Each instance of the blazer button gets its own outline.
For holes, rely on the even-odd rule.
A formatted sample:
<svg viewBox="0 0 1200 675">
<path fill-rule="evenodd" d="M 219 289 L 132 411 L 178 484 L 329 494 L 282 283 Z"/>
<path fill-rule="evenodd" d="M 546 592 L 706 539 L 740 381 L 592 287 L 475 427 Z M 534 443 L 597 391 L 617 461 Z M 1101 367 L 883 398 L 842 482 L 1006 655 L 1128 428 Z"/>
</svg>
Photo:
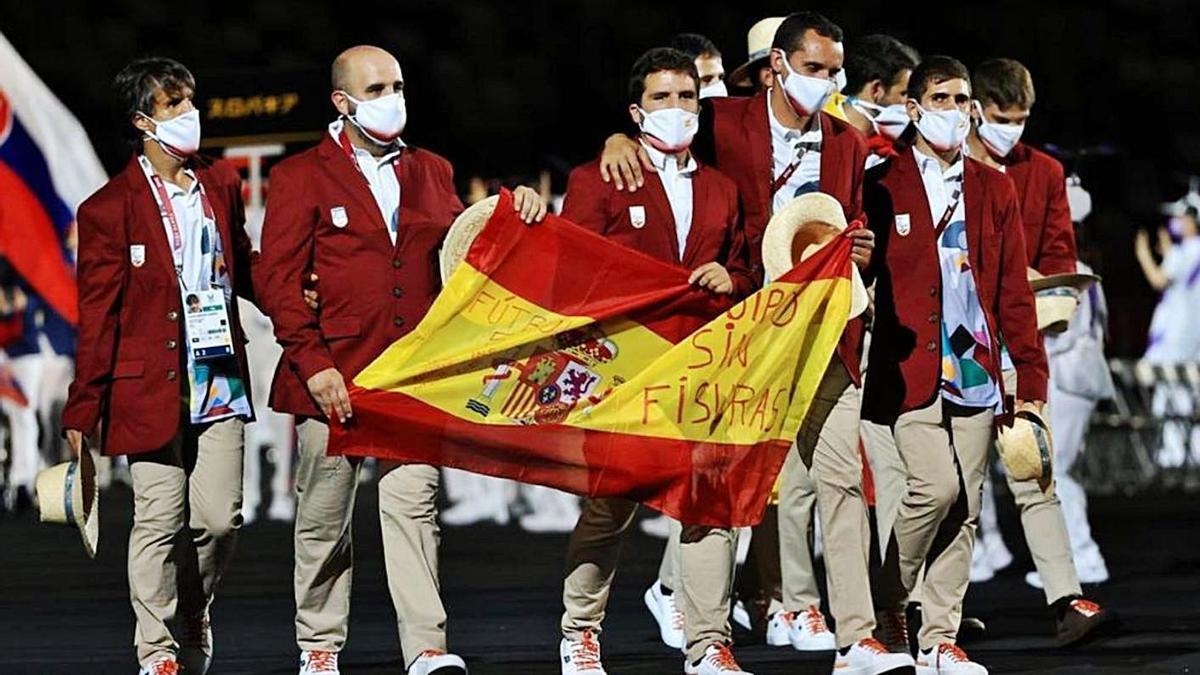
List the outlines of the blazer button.
<svg viewBox="0 0 1200 675">
<path fill-rule="evenodd" d="M 403 289 L 400 287 L 394 287 L 392 290 L 393 297 L 399 298 L 403 296 Z"/>
<path fill-rule="evenodd" d="M 939 316 L 937 312 L 934 312 L 929 314 L 928 321 L 930 323 L 937 323 L 939 319 Z"/>
<path fill-rule="evenodd" d="M 938 290 L 936 286 L 931 286 L 929 290 L 929 294 L 931 298 L 937 296 Z"/>
<path fill-rule="evenodd" d="M 403 326 L 405 322 L 403 317 L 402 317 L 396 316 L 393 321 L 394 325 L 398 327 Z"/>
<path fill-rule="evenodd" d="M 177 346 L 177 342 L 173 339 L 166 340 L 166 348 L 169 350 L 174 350 Z"/>
<path fill-rule="evenodd" d="M 936 350 L 937 348 L 937 343 L 933 341 L 929 341 L 926 346 L 927 350 L 928 351 L 932 352 Z"/>
<path fill-rule="evenodd" d="M 398 268 L 402 267 L 402 260 L 398 258 L 394 259 L 393 259 L 392 263 L 394 268 Z"/>
<path fill-rule="evenodd" d="M 168 381 L 174 381 L 177 376 L 177 372 L 173 369 L 168 370 L 166 375 Z"/>
<path fill-rule="evenodd" d="M 177 311 L 171 309 L 167 314 L 166 318 L 170 321 L 174 321 L 178 320 L 179 315 Z"/>
</svg>

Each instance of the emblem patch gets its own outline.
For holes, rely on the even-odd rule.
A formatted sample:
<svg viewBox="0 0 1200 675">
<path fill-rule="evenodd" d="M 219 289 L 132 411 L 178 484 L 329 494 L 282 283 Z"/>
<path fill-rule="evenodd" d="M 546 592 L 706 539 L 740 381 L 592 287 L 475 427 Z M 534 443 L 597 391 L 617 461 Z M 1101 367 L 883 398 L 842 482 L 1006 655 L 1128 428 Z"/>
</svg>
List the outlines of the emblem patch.
<svg viewBox="0 0 1200 675">
<path fill-rule="evenodd" d="M 331 219 L 334 226 L 340 228 L 346 227 L 348 223 L 348 217 L 345 208 L 342 206 L 338 206 L 331 208 L 330 213 Z"/>
<path fill-rule="evenodd" d="M 138 268 L 142 267 L 145 262 L 145 246 L 140 244 L 135 244 L 130 246 L 130 261 L 133 267 Z"/>
<path fill-rule="evenodd" d="M 645 207 L 638 205 L 629 207 L 629 217 L 634 228 L 639 229 L 643 228 L 646 223 Z"/>
<path fill-rule="evenodd" d="M 895 214 L 895 226 L 897 233 L 901 236 L 907 236 L 911 230 L 910 214 Z"/>
</svg>

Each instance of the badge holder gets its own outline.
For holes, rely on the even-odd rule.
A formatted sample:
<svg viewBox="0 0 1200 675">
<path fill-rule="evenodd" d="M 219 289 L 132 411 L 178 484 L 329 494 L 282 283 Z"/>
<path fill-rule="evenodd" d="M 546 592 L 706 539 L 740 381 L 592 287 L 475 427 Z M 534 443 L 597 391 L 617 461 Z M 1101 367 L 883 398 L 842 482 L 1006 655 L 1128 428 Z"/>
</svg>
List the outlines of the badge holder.
<svg viewBox="0 0 1200 675">
<path fill-rule="evenodd" d="M 197 361 L 205 361 L 229 357 L 234 354 L 231 326 L 223 289 L 216 289 L 183 292 L 183 307 L 187 340 L 193 358 Z"/>
</svg>

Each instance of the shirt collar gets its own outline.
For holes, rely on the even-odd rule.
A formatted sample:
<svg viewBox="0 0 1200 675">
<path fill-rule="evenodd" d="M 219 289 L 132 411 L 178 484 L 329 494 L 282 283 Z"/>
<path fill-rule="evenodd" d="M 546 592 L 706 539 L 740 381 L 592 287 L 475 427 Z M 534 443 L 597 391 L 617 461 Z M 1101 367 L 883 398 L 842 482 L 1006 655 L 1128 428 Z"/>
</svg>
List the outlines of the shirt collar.
<svg viewBox="0 0 1200 675">
<path fill-rule="evenodd" d="M 649 144 L 644 141 L 639 141 L 648 154 L 653 165 L 661 171 L 673 172 L 679 175 L 689 175 L 693 173 L 697 170 L 698 166 L 694 156 L 689 151 L 687 161 L 683 167 L 678 167 L 678 163 L 675 158 L 668 155 Z"/>
<path fill-rule="evenodd" d="M 960 152 L 956 160 L 948 167 L 943 171 L 937 158 L 925 154 L 918 149 L 914 143 L 912 150 L 920 171 L 923 173 L 935 172 L 945 180 L 951 180 L 959 178 L 963 175 L 964 167 L 964 153 Z"/>
<path fill-rule="evenodd" d="M 376 159 L 371 153 L 361 148 L 355 147 L 352 148 L 356 157 L 361 158 L 368 157 L 380 165 L 390 162 L 395 159 L 407 145 L 398 137 L 395 142 L 396 149 Z M 341 135 L 346 123 L 344 119 L 340 117 L 328 125 L 328 131 L 335 143 L 341 146 Z"/>
<path fill-rule="evenodd" d="M 803 131 L 784 126 L 777 118 L 771 105 L 771 89 L 767 90 L 766 101 L 772 136 L 774 140 L 790 144 L 800 141 L 813 142 L 821 142 L 822 134 L 819 115 L 824 114 L 819 111 L 812 116 L 811 130 Z"/>
</svg>

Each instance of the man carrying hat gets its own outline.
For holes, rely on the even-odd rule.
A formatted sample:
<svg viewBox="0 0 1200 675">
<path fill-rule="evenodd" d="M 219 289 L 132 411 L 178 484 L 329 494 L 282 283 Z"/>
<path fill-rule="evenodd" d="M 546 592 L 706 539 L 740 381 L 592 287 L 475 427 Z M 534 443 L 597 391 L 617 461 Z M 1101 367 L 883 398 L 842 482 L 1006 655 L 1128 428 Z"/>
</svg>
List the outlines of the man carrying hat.
<svg viewBox="0 0 1200 675">
<path fill-rule="evenodd" d="M 965 66 L 952 58 L 937 56 L 921 61 L 910 77 L 907 108 L 918 133 L 912 148 L 871 171 L 863 197 L 869 224 L 878 236 L 879 248 L 870 270 L 876 282 L 876 310 L 863 405 L 863 417 L 891 428 L 907 474 L 907 486 L 894 527 L 895 547 L 888 551 L 888 565 L 897 575 L 874 589 L 878 608 L 898 614 L 925 568 L 917 672 L 929 674 L 986 675 L 987 669 L 973 661 L 955 644 L 968 577 L 982 482 L 997 420 L 1017 410 L 1040 409 L 1046 396 L 1047 363 L 1037 331 L 1033 295 L 1026 277 L 1026 257 L 1017 199 L 1010 180 L 960 151 L 969 128 L 970 78 Z M 1018 374 L 1016 392 L 1006 391 L 999 361 L 1002 334 Z"/>
<path fill-rule="evenodd" d="M 198 155 L 201 119 L 192 102 L 196 82 L 185 66 L 166 58 L 146 58 L 129 63 L 116 77 L 115 84 L 135 153 L 124 170 L 82 203 L 78 213 L 79 253 L 78 273 L 80 318 L 75 373 L 61 421 L 74 455 L 87 452 L 84 439 L 99 430 L 104 455 L 128 455 L 135 503 L 128 556 L 130 594 L 136 620 L 135 642 L 142 675 L 206 672 L 213 652 L 209 610 L 217 586 L 230 559 L 241 523 L 243 424 L 253 418 L 243 341 L 234 293 L 250 299 L 249 240 L 245 232 L 240 177 L 229 164 Z M 185 311 L 185 297 L 196 296 L 196 312 Z"/>
<path fill-rule="evenodd" d="M 640 131 L 637 142 L 649 154 L 657 169 L 643 190 L 631 194 L 602 181 L 599 160 L 580 166 L 570 174 L 562 216 L 611 239 L 673 265 L 692 269 L 691 282 L 714 293 L 743 297 L 757 286 L 749 269 L 738 209 L 736 184 L 711 167 L 699 163 L 689 150 L 698 125 L 699 75 L 690 56 L 672 48 L 655 48 L 635 61 L 629 81 L 629 115 Z M 603 675 L 598 639 L 624 532 L 633 521 L 638 504 L 624 499 L 589 499 L 568 544 L 560 654 L 563 675 Z M 656 586 L 659 594 L 679 596 L 690 619 L 685 672 L 712 675 L 741 672 L 729 649 L 732 643 L 728 628 L 730 569 L 720 562 L 735 555 L 734 530 L 683 526 L 676 587 Z M 678 600 L 662 603 L 670 609 Z"/>
<path fill-rule="evenodd" d="M 1000 57 L 986 61 L 976 67 L 973 80 L 972 127 L 966 143 L 969 155 L 1008 175 L 1015 186 L 1022 217 L 1027 258 L 1032 275 L 1047 276 L 1075 273 L 1077 254 L 1063 168 L 1056 159 L 1020 141 L 1036 97 L 1030 73 L 1020 62 Z M 1021 512 L 1022 528 L 1037 570 L 1028 577 L 1034 585 L 1042 586 L 1056 621 L 1057 639 L 1063 646 L 1081 642 L 1113 617 L 1092 601 L 1083 598 L 1061 505 L 1052 484 L 1044 489 L 1035 481 L 1017 481 L 1008 476 L 1008 486 Z M 987 548 L 1004 547 L 993 517 L 982 519 L 982 540 L 990 544 Z M 983 508 L 994 510 L 994 504 L 984 503 Z M 983 499 L 991 500 L 991 490 L 987 490 Z"/>
<path fill-rule="evenodd" d="M 299 441 L 295 551 L 296 634 L 302 675 L 339 673 L 338 657 L 346 638 L 352 570 L 351 522 L 360 463 L 341 456 L 326 456 L 330 420 L 353 423 L 346 383 L 389 345 L 415 328 L 437 293 L 436 253 L 451 222 L 462 211 L 449 162 L 430 151 L 406 145 L 400 138 L 406 123 L 404 80 L 397 60 L 381 48 L 361 46 L 346 50 L 333 62 L 331 102 L 339 114 L 318 146 L 275 165 L 262 234 L 262 253 L 255 266 L 255 284 L 284 352 L 272 385 L 271 408 L 296 416 Z M 379 505 L 386 568 L 407 671 L 414 675 L 462 675 L 467 671 L 462 658 L 446 652 L 446 614 L 439 595 L 436 508 L 439 470 L 428 465 L 390 465 L 381 466 Z M 531 189 L 517 189 L 514 203 L 528 223 L 541 218 L 546 207 Z M 316 311 L 302 300 L 300 288 L 313 272 L 320 278 L 320 307 Z"/>
<path fill-rule="evenodd" d="M 738 183 L 754 272 L 761 275 L 762 239 L 769 216 L 800 195 L 819 190 L 836 198 L 849 222 L 860 218 L 866 143 L 859 131 L 822 110 L 834 90 L 843 61 L 842 30 L 822 15 L 802 11 L 785 18 L 774 35 L 769 57 L 774 80 L 770 89 L 748 98 L 706 99 L 696 154 L 714 158 L 718 167 Z M 788 479 L 803 474 L 805 465 L 811 467 L 824 538 L 831 610 L 837 622 L 837 636 L 823 648 L 839 647 L 834 669 L 861 668 L 870 673 L 898 667 L 873 636 L 875 621 L 868 578 L 869 528 L 862 488 L 862 462 L 858 444 L 859 426 L 858 366 L 863 330 L 861 319 L 851 320 L 797 439 L 799 469 L 783 468 L 781 489 L 780 528 L 784 576 L 784 608 L 772 620 L 800 648 L 829 633 L 814 597 L 801 606 L 788 593 L 789 558 L 808 548 L 783 536 L 797 528 L 784 528 L 801 481 Z M 641 168 L 637 147 L 624 137 L 614 136 L 607 142 L 600 168 L 611 176 L 633 164 Z M 852 259 L 862 268 L 869 262 L 875 235 L 861 227 L 849 234 L 853 239 Z"/>
</svg>

